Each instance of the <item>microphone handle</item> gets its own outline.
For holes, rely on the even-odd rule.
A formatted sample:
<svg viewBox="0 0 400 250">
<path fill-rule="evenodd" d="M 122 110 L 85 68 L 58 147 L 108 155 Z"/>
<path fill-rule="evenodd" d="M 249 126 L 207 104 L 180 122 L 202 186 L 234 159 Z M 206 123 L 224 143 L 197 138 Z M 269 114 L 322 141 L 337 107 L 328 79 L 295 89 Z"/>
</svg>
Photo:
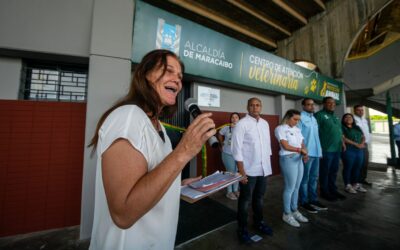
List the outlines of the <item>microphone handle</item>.
<svg viewBox="0 0 400 250">
<path fill-rule="evenodd" d="M 195 118 L 201 114 L 202 114 L 201 110 L 198 108 L 193 108 L 191 111 L 192 117 Z"/>
<path fill-rule="evenodd" d="M 209 138 L 208 141 L 209 145 L 213 148 L 217 148 L 219 144 L 219 142 L 215 136 L 213 136 Z"/>
<path fill-rule="evenodd" d="M 195 118 L 199 115 L 203 113 L 202 112 L 197 105 L 193 105 L 193 106 L 189 108 L 191 114 L 193 118 Z M 213 148 L 217 148 L 219 144 L 219 142 L 215 136 L 213 136 L 208 139 L 208 141 L 209 145 Z"/>
</svg>

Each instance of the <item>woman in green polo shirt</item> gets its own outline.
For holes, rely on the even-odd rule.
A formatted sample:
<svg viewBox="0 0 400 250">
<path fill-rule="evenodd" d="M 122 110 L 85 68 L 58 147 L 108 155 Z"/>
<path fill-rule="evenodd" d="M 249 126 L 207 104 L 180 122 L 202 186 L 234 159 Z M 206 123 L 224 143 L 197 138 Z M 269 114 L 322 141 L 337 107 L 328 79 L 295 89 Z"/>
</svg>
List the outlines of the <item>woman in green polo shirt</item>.
<svg viewBox="0 0 400 250">
<path fill-rule="evenodd" d="M 352 114 L 347 113 L 342 116 L 342 128 L 344 139 L 346 146 L 346 150 L 342 153 L 343 171 L 343 178 L 345 186 L 345 191 L 349 193 L 354 194 L 358 192 L 366 192 L 366 189 L 363 188 L 359 182 L 359 177 L 361 169 L 363 165 L 364 158 L 363 149 L 365 146 L 365 139 L 361 129 L 355 124 L 354 118 Z"/>
</svg>

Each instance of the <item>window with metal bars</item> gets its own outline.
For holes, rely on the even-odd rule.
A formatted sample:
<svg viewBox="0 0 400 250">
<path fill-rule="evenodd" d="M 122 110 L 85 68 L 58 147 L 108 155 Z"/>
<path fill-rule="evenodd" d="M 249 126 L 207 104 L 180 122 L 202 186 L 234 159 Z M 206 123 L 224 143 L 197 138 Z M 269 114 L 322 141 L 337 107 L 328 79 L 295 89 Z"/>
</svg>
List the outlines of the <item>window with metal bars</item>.
<svg viewBox="0 0 400 250">
<path fill-rule="evenodd" d="M 23 90 L 22 88 L 23 99 L 28 100 L 43 100 L 54 101 L 77 102 L 86 102 L 88 74 L 86 68 L 57 65 L 47 65 L 31 63 L 27 63 L 23 71 Z"/>
</svg>

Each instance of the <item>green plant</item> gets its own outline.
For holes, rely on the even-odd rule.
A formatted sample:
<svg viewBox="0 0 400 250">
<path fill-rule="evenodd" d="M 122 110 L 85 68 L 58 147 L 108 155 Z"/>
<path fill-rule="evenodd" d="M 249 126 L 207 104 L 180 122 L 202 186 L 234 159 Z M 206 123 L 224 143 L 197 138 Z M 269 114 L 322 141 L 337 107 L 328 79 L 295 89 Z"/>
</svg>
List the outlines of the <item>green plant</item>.
<svg viewBox="0 0 400 250">
<path fill-rule="evenodd" d="M 386 115 L 372 115 L 371 117 L 370 115 L 370 120 L 387 120 L 388 118 L 388 116 Z"/>
</svg>

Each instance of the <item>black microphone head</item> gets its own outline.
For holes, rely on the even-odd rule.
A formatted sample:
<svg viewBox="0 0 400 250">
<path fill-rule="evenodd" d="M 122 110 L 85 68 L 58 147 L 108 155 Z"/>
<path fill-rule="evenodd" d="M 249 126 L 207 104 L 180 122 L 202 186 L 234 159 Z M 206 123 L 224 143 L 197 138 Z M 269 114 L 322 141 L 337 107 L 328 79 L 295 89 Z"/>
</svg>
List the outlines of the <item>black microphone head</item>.
<svg viewBox="0 0 400 250">
<path fill-rule="evenodd" d="M 185 101 L 185 109 L 191 114 L 193 118 L 195 118 L 202 113 L 200 109 L 197 104 L 197 99 L 193 98 L 190 98 Z"/>
<path fill-rule="evenodd" d="M 189 113 L 190 111 L 190 107 L 193 105 L 197 105 L 197 99 L 195 98 L 189 98 L 185 101 L 184 105 L 185 103 L 185 111 L 186 109 Z"/>
<path fill-rule="evenodd" d="M 195 118 L 202 113 L 200 109 L 197 104 L 197 99 L 193 98 L 188 98 L 185 102 L 185 109 L 191 114 L 193 118 Z M 213 136 L 208 139 L 208 141 L 210 146 L 214 148 L 217 148 L 219 144 L 219 143 L 216 137 L 214 136 Z M 209 129 L 212 130 L 212 128 Z"/>
<path fill-rule="evenodd" d="M 213 137 L 210 137 L 208 141 L 209 145 L 213 148 L 217 148 L 219 146 L 219 142 L 215 136 L 211 136 Z"/>
</svg>

